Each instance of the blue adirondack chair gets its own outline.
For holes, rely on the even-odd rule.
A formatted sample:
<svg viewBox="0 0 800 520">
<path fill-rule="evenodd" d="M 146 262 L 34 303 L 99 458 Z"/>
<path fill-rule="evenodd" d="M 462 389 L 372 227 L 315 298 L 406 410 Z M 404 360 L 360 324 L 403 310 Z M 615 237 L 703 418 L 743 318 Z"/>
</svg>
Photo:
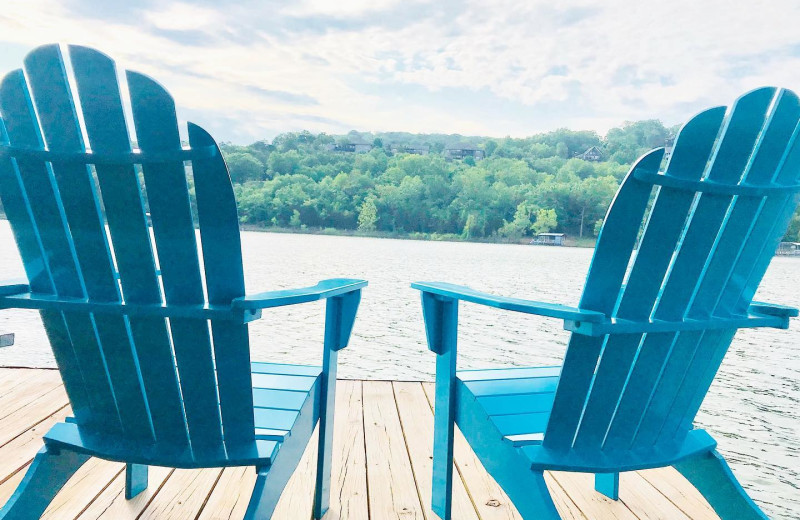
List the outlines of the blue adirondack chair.
<svg viewBox="0 0 800 520">
<path fill-rule="evenodd" d="M 189 149 L 181 146 L 173 99 L 160 85 L 144 75 L 128 71 L 126 77 L 138 149 L 132 148 L 114 61 L 99 52 L 83 47 L 69 47 L 70 75 L 59 45 L 36 48 L 25 60 L 25 70 L 11 71 L 0 84 L 3 144 L 0 148 L 0 194 L 29 280 L 0 287 L 0 308 L 39 309 L 75 416 L 46 432 L 43 445 L 20 485 L 0 513 L 2 519 L 38 518 L 67 479 L 91 456 L 126 463 L 126 498 L 131 498 L 146 488 L 148 465 L 184 468 L 254 466 L 258 475 L 245 518 L 269 518 L 316 425 L 320 427 L 314 514 L 319 519 L 328 508 L 337 352 L 347 345 L 365 280 L 331 279 L 312 287 L 245 295 L 237 210 L 228 171 L 213 138 L 197 125 L 188 124 Z M 260 318 L 262 309 L 327 299 L 322 367 L 251 362 L 247 322 Z M 199 259 L 185 163 L 191 163 L 203 261 Z"/>
<path fill-rule="evenodd" d="M 658 173 L 665 150 L 657 149 L 639 158 L 623 182 L 606 215 L 578 308 L 497 296 L 446 283 L 416 283 L 411 286 L 421 291 L 428 346 L 437 355 L 433 476 L 433 511 L 449 520 L 453 469 L 453 429 L 456 422 L 480 459 L 526 519 L 559 518 L 542 476 L 545 469 L 594 473 L 596 490 L 618 499 L 619 472 L 673 465 L 694 485 L 723 519 L 766 518 L 738 483 L 707 432 L 693 427 L 693 419 L 738 328 L 765 327 L 786 328 L 796 309 L 751 301 L 797 204 L 800 177 L 799 100 L 793 92 L 764 87 L 741 97 L 728 111 L 722 106 L 700 113 L 682 128 L 664 172 Z M 562 366 L 456 371 L 458 301 L 565 320 L 564 327 L 572 332 Z"/>
</svg>

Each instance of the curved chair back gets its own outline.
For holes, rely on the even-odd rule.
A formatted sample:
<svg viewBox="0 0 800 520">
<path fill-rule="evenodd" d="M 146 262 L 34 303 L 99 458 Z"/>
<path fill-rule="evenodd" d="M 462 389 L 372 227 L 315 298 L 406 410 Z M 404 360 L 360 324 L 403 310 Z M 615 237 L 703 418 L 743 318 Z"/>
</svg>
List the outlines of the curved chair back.
<svg viewBox="0 0 800 520">
<path fill-rule="evenodd" d="M 37 48 L 25 60 L 24 69 L 9 73 L 0 84 L 0 110 L 5 144 L 0 162 L 0 195 L 22 257 L 33 297 L 54 303 L 41 313 L 81 434 L 114 435 L 129 445 L 160 446 L 199 458 L 254 439 L 253 405 L 247 325 L 226 316 L 223 309 L 245 293 L 236 203 L 227 169 L 214 140 L 201 128 L 189 123 L 189 148 L 182 148 L 173 100 L 162 86 L 137 72 L 125 72 L 127 89 L 121 89 L 115 62 L 103 54 L 85 47 L 69 47 L 68 58 L 57 44 Z M 72 302 L 92 303 L 97 312 L 73 311 Z M 199 221 L 202 261 L 198 254 L 195 220 Z M 132 123 L 126 120 L 125 104 L 131 108 Z M 197 208 L 192 208 L 190 192 L 193 186 Z"/>
<path fill-rule="evenodd" d="M 702 322 L 709 325 L 679 332 L 620 333 L 594 337 L 574 333 L 570 341 L 543 444 L 554 450 L 576 450 L 591 456 L 632 449 L 642 451 L 673 447 L 684 439 L 737 329 L 718 328 L 713 321 L 746 316 L 754 295 L 797 205 L 800 176 L 800 144 L 797 137 L 800 102 L 793 92 L 764 87 L 744 95 L 727 111 L 723 106 L 700 113 L 682 128 L 663 174 L 657 173 L 665 150 L 655 150 L 642 157 L 627 176 L 609 210 L 598 241 L 579 307 L 613 316 L 619 322 Z"/>
</svg>

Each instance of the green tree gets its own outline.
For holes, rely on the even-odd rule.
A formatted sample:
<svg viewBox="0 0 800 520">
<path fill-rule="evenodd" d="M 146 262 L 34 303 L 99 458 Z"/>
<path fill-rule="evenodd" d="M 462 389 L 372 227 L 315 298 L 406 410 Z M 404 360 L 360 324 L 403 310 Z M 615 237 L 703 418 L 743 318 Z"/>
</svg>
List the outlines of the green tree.
<svg viewBox="0 0 800 520">
<path fill-rule="evenodd" d="M 557 226 L 557 215 L 555 210 L 551 209 L 539 209 L 536 213 L 536 217 L 532 227 L 535 234 L 544 233 L 549 232 Z"/>
<path fill-rule="evenodd" d="M 376 229 L 376 225 L 378 221 L 378 212 L 374 196 L 369 195 L 360 206 L 358 217 L 358 229 L 362 231 L 373 231 Z"/>
<path fill-rule="evenodd" d="M 225 159 L 231 179 L 235 183 L 242 183 L 255 180 L 264 180 L 265 172 L 264 164 L 252 154 L 247 152 L 234 152 L 225 154 Z"/>
</svg>

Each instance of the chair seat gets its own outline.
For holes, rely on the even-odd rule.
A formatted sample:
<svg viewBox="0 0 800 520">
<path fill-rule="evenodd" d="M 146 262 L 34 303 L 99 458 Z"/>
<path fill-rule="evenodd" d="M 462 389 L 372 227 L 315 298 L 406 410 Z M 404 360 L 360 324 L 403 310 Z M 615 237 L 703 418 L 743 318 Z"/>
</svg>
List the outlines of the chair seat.
<svg viewBox="0 0 800 520">
<path fill-rule="evenodd" d="M 313 415 L 311 425 L 316 424 L 319 394 L 321 367 L 257 362 L 251 364 L 254 402 L 255 434 L 253 442 L 238 446 L 214 447 L 203 450 L 193 450 L 160 444 L 147 446 L 126 444 L 116 437 L 81 430 L 74 422 L 57 423 L 44 437 L 45 443 L 52 448 L 64 448 L 109 460 L 133 463 L 184 468 L 236 466 L 248 465 L 265 466 L 271 464 L 284 440 L 292 433 L 302 412 Z"/>
<path fill-rule="evenodd" d="M 291 431 L 304 404 L 310 399 L 316 399 L 319 387 L 318 383 L 322 368 L 317 366 L 264 363 L 252 363 L 252 373 L 255 425 L 255 433 L 257 439 L 282 441 Z"/>
<path fill-rule="evenodd" d="M 478 403 L 500 433 L 516 446 L 521 446 L 541 443 L 553 403 L 561 369 L 560 365 L 548 367 L 513 368 L 457 371 L 458 385 L 465 397 L 470 396 Z"/>
</svg>

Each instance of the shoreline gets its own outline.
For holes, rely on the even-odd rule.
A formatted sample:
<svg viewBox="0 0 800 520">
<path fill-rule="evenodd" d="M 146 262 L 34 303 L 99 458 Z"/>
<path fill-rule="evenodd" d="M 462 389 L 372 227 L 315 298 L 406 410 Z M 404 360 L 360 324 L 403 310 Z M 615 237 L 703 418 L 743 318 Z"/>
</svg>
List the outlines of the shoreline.
<svg viewBox="0 0 800 520">
<path fill-rule="evenodd" d="M 503 244 L 528 245 L 532 237 L 516 240 L 507 239 L 496 237 L 472 238 L 463 238 L 455 234 L 426 233 L 420 232 L 408 233 L 377 231 L 368 232 L 356 230 L 344 230 L 336 228 L 300 228 L 256 225 L 252 224 L 240 223 L 239 227 L 241 231 L 265 232 L 272 233 L 356 237 L 427 241 Z M 567 238 L 563 246 L 541 246 L 544 247 L 565 247 L 594 248 L 595 237 L 578 239 Z"/>
</svg>

